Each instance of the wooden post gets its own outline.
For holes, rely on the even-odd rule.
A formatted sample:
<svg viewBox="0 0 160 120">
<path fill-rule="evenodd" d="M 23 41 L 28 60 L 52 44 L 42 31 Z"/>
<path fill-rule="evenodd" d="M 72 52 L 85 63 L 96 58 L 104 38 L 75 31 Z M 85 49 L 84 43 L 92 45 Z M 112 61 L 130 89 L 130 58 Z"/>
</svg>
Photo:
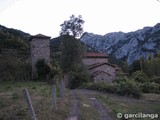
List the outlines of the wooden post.
<svg viewBox="0 0 160 120">
<path fill-rule="evenodd" d="M 34 112 L 34 111 L 30 97 L 27 89 L 23 89 L 23 91 L 24 97 L 27 103 L 31 116 L 32 120 L 36 120 L 36 116 Z"/>
<path fill-rule="evenodd" d="M 57 110 L 57 106 L 56 101 L 57 98 L 56 93 L 56 86 L 54 84 L 53 88 L 52 93 L 53 98 L 52 96 L 53 102 L 54 111 L 55 110 Z"/>
<path fill-rule="evenodd" d="M 63 86 L 64 88 L 63 81 L 64 80 L 61 80 L 60 87 L 60 94 L 61 100 L 63 100 L 64 94 L 64 90 Z"/>
<path fill-rule="evenodd" d="M 65 85 L 64 80 L 62 80 L 62 84 L 63 92 L 63 98 L 65 94 Z"/>
</svg>

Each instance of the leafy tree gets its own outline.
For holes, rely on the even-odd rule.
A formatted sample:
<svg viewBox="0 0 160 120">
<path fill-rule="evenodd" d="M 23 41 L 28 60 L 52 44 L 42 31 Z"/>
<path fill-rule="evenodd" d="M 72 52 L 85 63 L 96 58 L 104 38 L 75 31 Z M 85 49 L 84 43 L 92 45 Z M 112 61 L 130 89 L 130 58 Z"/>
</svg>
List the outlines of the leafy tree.
<svg viewBox="0 0 160 120">
<path fill-rule="evenodd" d="M 145 63 L 145 59 L 146 58 L 142 57 L 140 59 L 140 63 L 141 73 L 144 69 Z"/>
<path fill-rule="evenodd" d="M 160 60 L 160 51 L 158 51 L 157 56 Z"/>
<path fill-rule="evenodd" d="M 136 60 L 131 64 L 129 70 L 130 68 L 129 72 L 130 70 L 130 73 L 132 73 L 136 71 L 140 71 L 141 70 L 140 61 L 141 60 Z"/>
<path fill-rule="evenodd" d="M 145 66 L 146 66 L 144 71 L 149 77 L 160 76 L 160 58 L 159 57 L 160 55 L 158 54 L 156 58 L 152 58 L 152 60 L 148 60 Z M 148 58 L 149 58 L 149 57 L 148 56 Z"/>
<path fill-rule="evenodd" d="M 68 21 L 64 21 L 63 25 L 62 23 L 61 26 L 62 28 L 60 32 L 61 38 L 61 66 L 64 74 L 68 76 L 68 74 L 70 79 L 69 86 L 71 88 L 75 88 L 79 86 L 88 81 L 89 77 L 87 72 L 83 66 L 82 59 L 83 54 L 84 50 L 84 49 L 83 45 L 82 45 L 80 40 L 75 37 L 80 37 L 80 36 L 83 32 L 83 27 L 84 21 L 81 16 L 77 17 L 76 18 L 73 14 Z M 84 72 L 79 72 L 82 71 Z"/>
<path fill-rule="evenodd" d="M 146 61 L 151 61 L 152 59 L 152 57 L 150 53 L 148 56 L 148 60 Z"/>
<path fill-rule="evenodd" d="M 123 63 L 122 69 L 124 73 L 128 73 L 129 71 L 129 66 L 127 61 Z"/>
<path fill-rule="evenodd" d="M 82 57 L 83 51 L 80 40 L 77 39 L 72 36 L 68 35 L 64 35 L 66 36 L 63 36 L 61 47 L 62 54 L 61 57 L 61 65 L 64 73 L 69 73 L 70 71 L 74 71 L 78 65 L 80 65 L 82 62 Z"/>
<path fill-rule="evenodd" d="M 71 17 L 70 15 L 70 20 L 66 21 L 64 21 L 64 23 L 60 25 L 61 27 L 60 35 L 70 35 L 76 37 L 80 37 L 81 36 L 83 32 L 83 28 L 84 20 L 83 20 L 81 15 L 80 15 L 77 17 L 76 18 L 73 14 Z"/>
</svg>

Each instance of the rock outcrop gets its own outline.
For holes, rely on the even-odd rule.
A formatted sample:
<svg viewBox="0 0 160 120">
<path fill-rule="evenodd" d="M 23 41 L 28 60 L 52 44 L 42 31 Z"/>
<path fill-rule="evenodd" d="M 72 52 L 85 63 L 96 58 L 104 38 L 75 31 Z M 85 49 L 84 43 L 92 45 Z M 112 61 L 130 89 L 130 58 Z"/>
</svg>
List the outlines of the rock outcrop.
<svg viewBox="0 0 160 120">
<path fill-rule="evenodd" d="M 117 32 L 109 33 L 103 36 L 101 35 L 96 35 L 92 33 L 84 33 L 82 37 L 80 39 L 87 45 L 93 48 L 98 51 L 104 52 L 115 57 L 115 58 L 123 60 L 127 60 L 130 65 L 133 61 L 140 59 L 143 55 L 146 59 L 149 54 L 156 55 L 160 48 L 160 22 L 153 27 L 145 27 L 142 29 L 132 32 L 125 33 L 123 32 Z"/>
</svg>

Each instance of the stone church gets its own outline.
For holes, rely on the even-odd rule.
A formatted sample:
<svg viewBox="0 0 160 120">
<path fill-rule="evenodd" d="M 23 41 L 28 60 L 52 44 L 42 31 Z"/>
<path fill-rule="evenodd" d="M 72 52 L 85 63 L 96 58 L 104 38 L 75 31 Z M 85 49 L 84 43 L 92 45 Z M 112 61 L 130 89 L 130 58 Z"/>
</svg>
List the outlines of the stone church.
<svg viewBox="0 0 160 120">
<path fill-rule="evenodd" d="M 106 82 L 110 83 L 115 79 L 116 75 L 117 66 L 114 65 L 109 63 L 108 60 L 108 55 L 107 55 L 104 53 L 94 52 L 90 53 L 92 52 L 88 52 L 84 54 L 83 62 L 86 66 L 87 65 L 89 72 L 92 78 L 93 82 Z"/>
<path fill-rule="evenodd" d="M 83 62 L 88 68 L 90 74 L 92 78 L 93 82 L 111 82 L 115 79 L 116 73 L 116 68 L 118 68 L 114 65 L 109 63 L 108 60 L 108 55 L 104 54 L 106 53 L 90 52 L 86 52 L 88 53 L 85 53 L 83 58 Z M 32 79 L 35 75 L 36 77 L 36 66 L 35 68 L 36 62 L 40 59 L 44 59 L 47 64 L 50 64 L 51 59 L 50 56 L 50 38 L 51 37 L 40 34 L 38 34 L 36 35 L 31 37 L 30 46 L 31 55 L 32 71 Z"/>
</svg>

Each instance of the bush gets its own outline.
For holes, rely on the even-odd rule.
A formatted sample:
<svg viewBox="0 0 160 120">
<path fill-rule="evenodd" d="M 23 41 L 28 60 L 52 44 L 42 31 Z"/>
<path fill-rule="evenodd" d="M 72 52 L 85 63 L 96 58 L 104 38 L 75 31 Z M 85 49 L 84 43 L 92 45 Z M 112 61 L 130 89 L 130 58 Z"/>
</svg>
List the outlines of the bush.
<svg viewBox="0 0 160 120">
<path fill-rule="evenodd" d="M 126 77 L 116 77 L 116 79 L 112 82 L 115 83 L 126 82 L 128 78 Z"/>
<path fill-rule="evenodd" d="M 141 91 L 138 84 L 133 80 L 128 80 L 124 82 L 125 81 L 123 81 L 118 84 L 118 87 L 119 85 L 117 93 L 121 95 L 134 96 L 132 97 L 140 98 L 141 96 Z"/>
<path fill-rule="evenodd" d="M 150 80 L 152 82 L 156 82 L 154 83 L 160 84 L 160 75 L 159 77 L 155 77 Z"/>
<path fill-rule="evenodd" d="M 132 76 L 135 80 L 136 81 L 140 83 L 143 83 L 148 82 L 149 79 L 146 74 L 140 71 L 137 71 L 133 73 Z"/>
<path fill-rule="evenodd" d="M 0 57 L 0 82 L 5 81 L 13 81 L 18 80 L 23 81 L 30 80 L 31 78 L 31 65 L 29 61 L 25 61 L 18 58 L 11 54 L 6 54 L 8 55 L 4 55 L 1 59 Z"/>
<path fill-rule="evenodd" d="M 51 70 L 50 71 L 50 67 L 46 64 L 44 59 L 41 59 L 37 61 L 36 65 L 38 78 L 41 80 L 42 80 L 46 79 L 48 75 L 49 75 Z"/>
<path fill-rule="evenodd" d="M 89 73 L 88 73 L 86 68 L 84 66 L 81 66 L 77 67 L 78 68 L 74 71 L 70 72 L 69 76 L 70 76 L 69 80 L 70 78 L 69 83 L 69 88 L 73 89 L 76 88 L 80 87 L 81 86 L 86 83 L 90 82 L 91 78 L 90 80 L 90 76 Z"/>
<path fill-rule="evenodd" d="M 147 93 L 160 93 L 160 85 L 155 83 L 151 83 L 147 82 L 149 83 L 145 83 L 141 85 L 141 88 L 142 92 Z"/>
<path fill-rule="evenodd" d="M 121 95 L 132 96 L 136 98 L 140 98 L 141 96 L 141 91 L 138 84 L 134 81 L 130 80 L 125 80 L 127 81 L 122 81 L 118 83 L 116 83 L 108 84 L 103 82 L 101 83 L 91 83 L 87 85 L 86 86 L 87 89 L 89 89 L 101 91 L 111 93 L 115 93 Z"/>
<path fill-rule="evenodd" d="M 94 90 L 104 91 L 104 92 L 108 91 L 109 85 L 109 84 L 102 82 L 98 82 L 100 83 L 90 83 L 86 85 L 86 88 Z"/>
</svg>

